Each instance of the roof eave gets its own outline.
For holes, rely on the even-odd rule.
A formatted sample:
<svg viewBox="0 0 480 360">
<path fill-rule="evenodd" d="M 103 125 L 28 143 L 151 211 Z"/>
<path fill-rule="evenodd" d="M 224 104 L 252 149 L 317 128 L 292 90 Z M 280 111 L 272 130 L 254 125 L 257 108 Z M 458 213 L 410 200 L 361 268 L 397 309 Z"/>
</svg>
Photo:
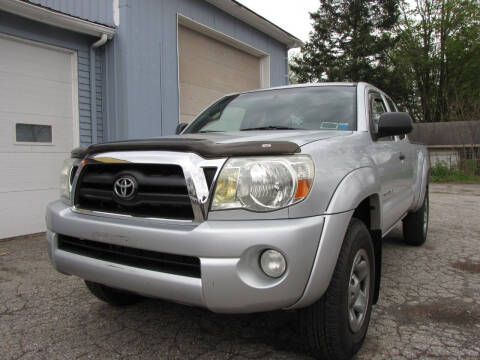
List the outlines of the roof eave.
<svg viewBox="0 0 480 360">
<path fill-rule="evenodd" d="M 286 45 L 288 49 L 300 47 L 304 44 L 302 41 L 296 37 L 282 29 L 273 23 L 238 2 L 234 0 L 206 0 L 206 1 L 225 12 L 253 27 L 280 42 Z"/>
<path fill-rule="evenodd" d="M 2 10 L 23 17 L 53 26 L 88 35 L 97 37 L 101 37 L 105 33 L 110 40 L 114 35 L 116 33 L 114 28 L 82 19 L 59 12 L 26 1 L 18 0 L 0 0 L 0 10 Z"/>
</svg>

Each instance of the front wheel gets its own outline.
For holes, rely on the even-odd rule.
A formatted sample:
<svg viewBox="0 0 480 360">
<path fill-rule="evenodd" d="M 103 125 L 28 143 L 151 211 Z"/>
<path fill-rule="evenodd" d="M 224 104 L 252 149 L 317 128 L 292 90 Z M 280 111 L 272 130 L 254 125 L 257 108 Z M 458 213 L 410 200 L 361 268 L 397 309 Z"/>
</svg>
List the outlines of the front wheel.
<svg viewBox="0 0 480 360">
<path fill-rule="evenodd" d="M 374 263 L 374 252 L 372 240 L 369 232 L 363 222 L 353 217 L 348 228 L 336 266 L 328 289 L 322 298 L 307 308 L 300 310 L 300 321 L 303 333 L 314 355 L 322 359 L 351 359 L 361 347 L 365 338 L 369 324 L 374 293 L 375 276 Z"/>
<path fill-rule="evenodd" d="M 427 188 L 424 201 L 421 208 L 416 211 L 417 212 L 410 213 L 404 218 L 403 223 L 403 230 L 404 242 L 410 245 L 416 246 L 420 246 L 424 244 L 427 238 L 429 219 L 429 199 L 428 188 Z"/>
</svg>

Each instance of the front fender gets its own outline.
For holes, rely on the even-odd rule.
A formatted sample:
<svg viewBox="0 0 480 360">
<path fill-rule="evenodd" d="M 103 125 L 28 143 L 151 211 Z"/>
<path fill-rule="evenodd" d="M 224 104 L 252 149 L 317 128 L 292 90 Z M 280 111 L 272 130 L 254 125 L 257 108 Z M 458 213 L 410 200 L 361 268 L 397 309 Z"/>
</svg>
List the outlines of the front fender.
<svg viewBox="0 0 480 360">
<path fill-rule="evenodd" d="M 290 308 L 302 308 L 310 305 L 322 297 L 329 285 L 331 280 L 349 223 L 356 207 L 365 199 L 380 192 L 380 185 L 374 169 L 370 167 L 365 167 L 354 170 L 346 175 L 337 187 L 329 203 L 325 216 L 324 226 L 310 276 L 302 297 Z M 380 225 L 380 216 L 372 218 L 373 225 Z M 371 213 L 380 213 L 380 211 L 375 211 Z M 374 198 L 378 199 L 378 195 Z"/>
<path fill-rule="evenodd" d="M 301 297 L 290 309 L 302 308 L 311 305 L 323 296 L 329 285 L 332 277 L 346 232 L 348 226 L 354 211 L 343 212 L 343 213 L 325 216 L 324 226 L 318 247 L 313 266 L 308 282 Z"/>
<path fill-rule="evenodd" d="M 355 209 L 365 199 L 372 195 L 380 193 L 381 185 L 376 171 L 371 167 L 363 167 L 354 170 L 347 174 L 342 180 L 335 191 L 330 201 L 325 214 L 332 214 L 344 212 Z"/>
</svg>

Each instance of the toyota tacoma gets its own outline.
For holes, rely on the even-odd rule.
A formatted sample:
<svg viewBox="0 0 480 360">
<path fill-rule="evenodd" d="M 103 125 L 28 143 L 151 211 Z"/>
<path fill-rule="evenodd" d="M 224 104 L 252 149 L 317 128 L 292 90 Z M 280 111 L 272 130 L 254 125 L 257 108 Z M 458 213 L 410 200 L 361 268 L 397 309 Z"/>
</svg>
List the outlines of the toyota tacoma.
<svg viewBox="0 0 480 360">
<path fill-rule="evenodd" d="M 176 136 L 98 144 L 73 151 L 61 172 L 61 199 L 48 205 L 46 213 L 48 250 L 53 267 L 60 272 L 81 277 L 92 294 L 111 305 L 129 305 L 146 296 L 202 307 L 221 313 L 249 313 L 276 310 L 297 310 L 305 339 L 316 356 L 327 359 L 349 359 L 360 349 L 366 335 L 373 305 L 378 301 L 382 258 L 382 239 L 402 221 L 405 243 L 418 246 L 426 241 L 428 226 L 428 156 L 424 146 L 410 142 L 407 135 L 413 128 L 409 114 L 398 111 L 390 96 L 366 83 L 324 83 L 313 85 L 297 85 L 232 94 L 221 98 L 201 113 L 189 124 L 179 124 Z"/>
</svg>

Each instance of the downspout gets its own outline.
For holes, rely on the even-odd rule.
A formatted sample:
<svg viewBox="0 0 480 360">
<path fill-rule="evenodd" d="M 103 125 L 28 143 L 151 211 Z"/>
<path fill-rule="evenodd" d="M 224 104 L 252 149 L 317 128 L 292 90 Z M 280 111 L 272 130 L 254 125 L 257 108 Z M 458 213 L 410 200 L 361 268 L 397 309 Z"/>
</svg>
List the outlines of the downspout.
<svg viewBox="0 0 480 360">
<path fill-rule="evenodd" d="M 108 40 L 107 34 L 102 34 L 99 40 L 98 40 L 90 46 L 89 57 L 90 55 L 90 100 L 91 122 L 91 128 L 92 144 L 97 143 L 97 128 L 96 105 L 96 74 L 95 65 L 96 61 L 95 54 L 95 49 L 104 45 Z"/>
</svg>

